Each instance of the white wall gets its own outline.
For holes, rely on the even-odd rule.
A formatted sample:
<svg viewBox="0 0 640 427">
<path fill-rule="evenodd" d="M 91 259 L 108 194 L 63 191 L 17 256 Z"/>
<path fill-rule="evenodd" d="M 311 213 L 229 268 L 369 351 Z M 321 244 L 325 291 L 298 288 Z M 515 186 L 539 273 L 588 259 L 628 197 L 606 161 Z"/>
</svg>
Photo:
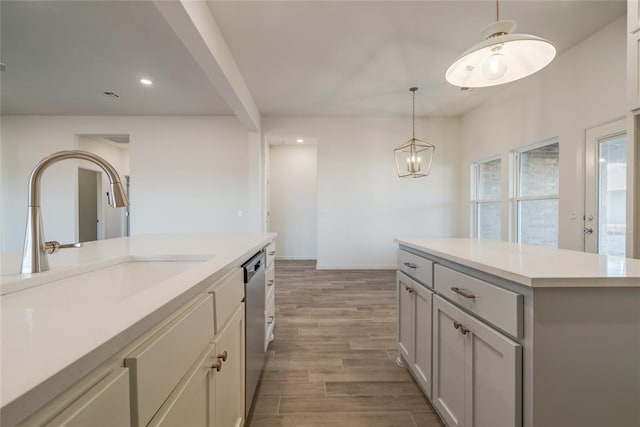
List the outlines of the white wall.
<svg viewBox="0 0 640 427">
<path fill-rule="evenodd" d="M 124 226 L 125 218 L 123 209 L 113 209 L 107 204 L 106 192 L 110 191 L 109 180 L 105 172 L 98 166 L 90 162 L 82 161 L 78 163 L 80 167 L 100 172 L 102 176 L 101 182 L 102 188 L 101 195 L 101 211 L 98 216 L 102 218 L 102 237 L 106 239 L 124 236 Z M 92 138 L 85 136 L 77 136 L 77 147 L 79 150 L 88 151 L 98 155 L 110 163 L 116 169 L 120 176 L 121 182 L 125 185 L 125 176 L 129 174 L 129 158 L 128 145 L 124 144 L 120 147 L 110 144 L 98 141 Z M 77 215 L 75 220 L 79 221 Z"/>
<path fill-rule="evenodd" d="M 392 150 L 411 137 L 411 117 L 265 117 L 262 122 L 264 135 L 313 135 L 318 141 L 318 268 L 394 268 L 397 246 L 392 239 L 399 237 L 446 237 L 458 235 L 459 198 L 457 194 L 460 176 L 458 155 L 459 119 L 416 119 L 416 136 L 433 143 L 437 146 L 432 172 L 429 177 L 417 179 L 397 178 Z"/>
<path fill-rule="evenodd" d="M 270 183 L 269 187 L 270 223 L 270 231 L 278 232 L 277 250 L 278 258 L 289 259 L 317 259 L 317 150 L 315 145 L 271 145 L 270 150 Z"/>
<path fill-rule="evenodd" d="M 508 86 L 499 94 L 462 118 L 462 136 L 460 153 L 463 173 L 460 204 L 463 208 L 460 226 L 467 236 L 469 232 L 469 166 L 472 162 L 500 153 L 502 158 L 503 200 L 508 198 L 509 158 L 508 153 L 510 149 L 558 136 L 560 141 L 559 248 L 583 250 L 582 218 L 584 207 L 584 160 L 585 130 L 625 116 L 626 88 L 626 17 L 621 17 L 597 33 L 558 56 L 548 67 L 537 74 Z M 504 202 L 502 214 L 503 219 L 508 218 L 508 204 Z M 507 223 L 503 220 L 503 239 L 507 239 Z M 572 213 L 576 214 L 575 219 L 569 219 Z"/>
<path fill-rule="evenodd" d="M 258 179 L 249 184 L 248 134 L 235 117 L 180 117 L 106 116 L 102 117 L 82 116 L 1 116 L 1 171 L 2 252 L 22 251 L 27 205 L 27 184 L 30 171 L 39 160 L 55 151 L 76 148 L 75 134 L 130 134 L 131 218 L 131 234 L 194 232 L 234 232 L 247 231 L 249 222 L 256 213 L 248 211 L 249 187 L 259 184 Z M 44 174 L 42 189 L 42 206 L 46 238 L 67 242 L 74 241 L 77 232 L 76 217 L 77 165 L 70 166 L 66 161 L 51 166 Z M 259 139 L 254 145 L 259 146 Z"/>
</svg>

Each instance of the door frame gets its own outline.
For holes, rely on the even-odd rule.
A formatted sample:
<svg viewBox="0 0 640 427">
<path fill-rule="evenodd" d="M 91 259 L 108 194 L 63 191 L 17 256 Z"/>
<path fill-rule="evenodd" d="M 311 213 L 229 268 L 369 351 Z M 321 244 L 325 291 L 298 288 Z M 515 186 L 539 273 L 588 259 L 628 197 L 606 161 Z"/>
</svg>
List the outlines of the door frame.
<svg viewBox="0 0 640 427">
<path fill-rule="evenodd" d="M 584 177 L 585 181 L 584 186 L 585 191 L 584 198 L 583 235 L 584 252 L 598 253 L 599 246 L 598 235 L 599 237 L 598 220 L 599 198 L 599 147 L 600 141 L 623 134 L 627 136 L 627 145 L 630 144 L 626 118 L 621 118 L 604 124 L 587 129 L 585 133 L 585 173 Z M 631 258 L 632 236 L 630 236 L 629 223 L 631 219 L 628 215 L 628 208 L 626 214 L 627 233 L 625 237 L 626 245 L 626 256 Z M 631 160 L 627 155 L 627 167 L 630 168 Z M 627 195 L 630 190 L 627 174 Z M 593 230 L 590 234 L 585 231 L 589 228 Z M 627 197 L 627 206 L 629 201 L 629 197 Z"/>
</svg>

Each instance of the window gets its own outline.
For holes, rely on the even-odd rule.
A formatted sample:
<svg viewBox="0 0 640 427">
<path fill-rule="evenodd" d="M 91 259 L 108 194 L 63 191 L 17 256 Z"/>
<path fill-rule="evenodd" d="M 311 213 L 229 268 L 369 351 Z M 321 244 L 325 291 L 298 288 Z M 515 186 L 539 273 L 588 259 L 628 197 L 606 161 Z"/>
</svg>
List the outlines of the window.
<svg viewBox="0 0 640 427">
<path fill-rule="evenodd" d="M 472 235 L 478 238 L 499 240 L 501 236 L 501 160 L 499 157 L 484 161 L 472 164 L 472 216 L 473 220 L 472 229 Z"/>
<path fill-rule="evenodd" d="M 512 204 L 515 215 L 515 233 L 516 241 L 520 243 L 557 247 L 558 241 L 559 150 L 558 140 L 549 141 L 513 151 L 514 179 Z"/>
</svg>

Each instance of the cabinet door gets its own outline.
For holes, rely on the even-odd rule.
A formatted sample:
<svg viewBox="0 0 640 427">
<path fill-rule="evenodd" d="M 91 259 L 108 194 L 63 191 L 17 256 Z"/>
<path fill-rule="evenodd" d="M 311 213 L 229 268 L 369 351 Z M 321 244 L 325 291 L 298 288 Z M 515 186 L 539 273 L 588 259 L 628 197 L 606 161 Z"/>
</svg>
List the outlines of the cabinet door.
<svg viewBox="0 0 640 427">
<path fill-rule="evenodd" d="M 129 387 L 129 370 L 125 368 L 120 368 L 101 381 L 49 423 L 47 427 L 74 427 L 93 426 L 97 427 L 118 426 L 126 427 L 130 426 Z"/>
<path fill-rule="evenodd" d="M 274 340 L 275 316 L 275 299 L 273 293 L 266 303 L 265 312 L 265 351 L 267 351 L 268 345 L 270 342 Z"/>
<path fill-rule="evenodd" d="M 521 346 L 485 324 L 469 316 L 462 320 L 463 327 L 467 328 L 465 354 L 465 418 L 467 426 L 482 427 L 513 426 L 518 427 L 522 425 L 521 398 L 521 380 L 522 376 L 521 365 L 522 357 Z"/>
<path fill-rule="evenodd" d="M 432 305 L 433 293 L 415 282 L 413 298 L 413 310 L 414 314 L 413 319 L 413 361 L 411 368 L 417 380 L 427 396 L 431 398 L 431 387 L 432 321 Z"/>
<path fill-rule="evenodd" d="M 223 360 L 220 371 L 216 372 L 215 391 L 215 426 L 220 427 L 238 427 L 243 425 L 244 419 L 244 342 L 244 305 L 241 304 L 229 322 L 215 340 L 217 357 Z"/>
<path fill-rule="evenodd" d="M 213 367 L 216 362 L 216 349 L 214 344 L 209 344 L 203 354 L 180 382 L 148 424 L 151 427 L 175 427 L 192 426 L 211 427 L 215 426 L 214 409 L 214 402 L 216 398 L 215 382 L 218 373 Z"/>
<path fill-rule="evenodd" d="M 465 338 L 455 326 L 465 317 L 462 311 L 447 303 L 440 296 L 435 296 L 433 300 L 433 373 L 432 402 L 444 419 L 448 426 L 465 426 L 465 363 Z"/>
<path fill-rule="evenodd" d="M 630 110 L 635 111 L 640 108 L 640 30 L 635 31 L 627 35 L 627 80 L 628 106 Z"/>
<path fill-rule="evenodd" d="M 398 350 L 401 357 L 411 366 L 414 362 L 413 358 L 414 354 L 413 349 L 413 311 L 412 280 L 402 273 L 398 271 L 397 276 L 397 293 L 398 315 Z"/>
</svg>

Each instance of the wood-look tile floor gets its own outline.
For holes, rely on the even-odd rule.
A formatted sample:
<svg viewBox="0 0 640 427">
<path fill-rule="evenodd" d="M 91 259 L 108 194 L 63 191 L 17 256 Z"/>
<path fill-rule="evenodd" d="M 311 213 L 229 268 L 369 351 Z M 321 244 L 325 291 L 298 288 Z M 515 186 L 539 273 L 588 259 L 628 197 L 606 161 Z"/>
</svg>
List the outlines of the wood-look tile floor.
<svg viewBox="0 0 640 427">
<path fill-rule="evenodd" d="M 396 364 L 396 318 L 395 271 L 315 271 L 315 261 L 276 261 L 276 320 L 275 339 L 270 345 L 266 364 L 249 427 L 393 427 L 438 427 L 443 425 L 407 371 Z"/>
</svg>

